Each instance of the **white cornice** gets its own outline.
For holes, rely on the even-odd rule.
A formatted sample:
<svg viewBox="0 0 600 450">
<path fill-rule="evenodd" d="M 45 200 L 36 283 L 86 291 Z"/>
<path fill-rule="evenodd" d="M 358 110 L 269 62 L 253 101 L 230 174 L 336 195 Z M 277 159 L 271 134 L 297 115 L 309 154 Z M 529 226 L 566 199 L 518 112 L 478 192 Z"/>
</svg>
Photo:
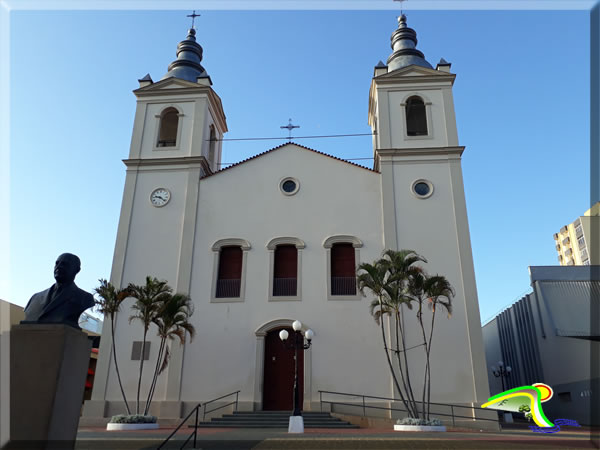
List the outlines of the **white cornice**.
<svg viewBox="0 0 600 450">
<path fill-rule="evenodd" d="M 433 75 L 405 76 L 387 77 L 387 74 L 382 76 L 373 78 L 373 82 L 377 85 L 404 84 L 413 84 L 422 82 L 425 83 L 436 83 L 443 84 L 448 82 L 453 86 L 456 76 L 455 74 Z"/>
<path fill-rule="evenodd" d="M 465 148 L 464 146 L 459 146 L 455 147 L 436 147 L 414 148 L 406 148 L 376 149 L 376 155 L 380 157 L 382 161 L 396 157 L 419 156 L 439 156 L 460 157 L 462 154 Z"/>
<path fill-rule="evenodd" d="M 156 166 L 181 165 L 192 165 L 197 164 L 203 166 L 207 164 L 205 156 L 194 156 L 192 157 L 186 156 L 184 157 L 151 158 L 137 159 L 124 159 L 123 162 L 127 167 Z"/>
</svg>

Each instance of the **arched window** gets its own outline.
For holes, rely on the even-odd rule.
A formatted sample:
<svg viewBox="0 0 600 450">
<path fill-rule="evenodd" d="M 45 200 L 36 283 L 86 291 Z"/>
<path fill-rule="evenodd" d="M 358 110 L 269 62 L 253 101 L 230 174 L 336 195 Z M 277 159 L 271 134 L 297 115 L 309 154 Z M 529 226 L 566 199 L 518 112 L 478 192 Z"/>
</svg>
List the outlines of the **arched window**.
<svg viewBox="0 0 600 450">
<path fill-rule="evenodd" d="M 159 134 L 157 145 L 157 147 L 171 147 L 176 145 L 177 134 L 179 118 L 179 114 L 176 108 L 169 107 L 162 112 L 160 117 Z"/>
<path fill-rule="evenodd" d="M 352 243 L 333 243 L 331 250 L 331 295 L 356 295 L 356 278 L 355 255 L 354 247 Z"/>
<path fill-rule="evenodd" d="M 302 281 L 302 249 L 305 248 L 305 243 L 301 240 L 295 237 L 276 237 L 267 243 L 267 248 L 270 254 L 269 297 L 269 301 L 301 301 Z"/>
<path fill-rule="evenodd" d="M 227 246 L 220 249 L 218 274 L 215 298 L 231 298 L 240 297 L 240 292 L 242 273 L 243 252 L 241 246 Z"/>
<path fill-rule="evenodd" d="M 417 96 L 412 96 L 407 100 L 405 108 L 406 116 L 407 136 L 423 136 L 428 134 L 427 125 L 426 107 L 423 99 Z"/>
<path fill-rule="evenodd" d="M 247 262 L 247 255 L 251 247 L 249 242 L 243 239 L 237 238 L 226 238 L 218 241 L 213 244 L 212 249 L 214 253 L 213 284 L 211 296 L 211 302 L 240 302 L 244 301 L 245 289 L 245 278 Z"/>
<path fill-rule="evenodd" d="M 275 249 L 274 258 L 273 289 L 272 296 L 297 296 L 297 287 L 298 259 L 296 246 L 291 244 L 278 245 Z"/>
<path fill-rule="evenodd" d="M 215 163 L 214 159 L 215 155 L 216 141 L 216 134 L 214 125 L 210 125 L 209 151 L 208 154 L 209 163 L 211 166 Z"/>
<path fill-rule="evenodd" d="M 335 235 L 326 239 L 323 244 L 326 251 L 327 277 L 327 296 L 328 300 L 360 300 L 361 297 L 357 289 L 356 278 L 356 269 L 360 262 L 359 250 L 363 245 L 362 241 L 355 236 L 345 235 Z"/>
</svg>

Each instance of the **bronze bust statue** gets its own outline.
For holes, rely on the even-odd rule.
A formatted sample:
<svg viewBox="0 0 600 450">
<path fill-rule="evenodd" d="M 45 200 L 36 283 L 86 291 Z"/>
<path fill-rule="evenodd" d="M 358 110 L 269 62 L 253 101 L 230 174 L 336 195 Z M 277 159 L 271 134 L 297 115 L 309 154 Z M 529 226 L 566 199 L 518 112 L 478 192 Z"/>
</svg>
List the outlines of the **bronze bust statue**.
<svg viewBox="0 0 600 450">
<path fill-rule="evenodd" d="M 83 311 L 95 305 L 93 295 L 77 287 L 74 282 L 75 276 L 80 270 L 80 260 L 75 254 L 64 253 L 57 258 L 54 268 L 54 276 L 56 283 L 47 290 L 34 294 L 29 301 L 25 309 L 25 320 L 20 323 L 29 324 L 33 323 L 44 324 L 65 324 L 80 330 L 78 320 Z"/>
</svg>

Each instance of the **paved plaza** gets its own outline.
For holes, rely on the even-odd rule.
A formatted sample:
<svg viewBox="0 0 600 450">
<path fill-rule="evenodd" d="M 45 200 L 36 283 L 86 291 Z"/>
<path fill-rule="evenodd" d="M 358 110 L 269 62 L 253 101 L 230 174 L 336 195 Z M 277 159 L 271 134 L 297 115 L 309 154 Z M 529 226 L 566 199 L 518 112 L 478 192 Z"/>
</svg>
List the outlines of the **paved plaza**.
<svg viewBox="0 0 600 450">
<path fill-rule="evenodd" d="M 567 429 L 555 434 L 546 435 L 534 433 L 527 429 L 512 429 L 498 432 L 460 431 L 449 431 L 445 433 L 408 433 L 394 432 L 388 429 L 365 428 L 348 430 L 310 429 L 301 435 L 288 434 L 285 430 L 243 429 L 199 429 L 196 448 L 207 449 L 254 449 L 258 450 L 279 449 L 452 449 L 595 449 L 589 429 Z M 91 449 L 156 449 L 165 437 L 173 431 L 169 428 L 142 432 L 109 432 L 101 428 L 80 428 L 76 446 L 76 450 Z M 178 448 L 192 431 L 188 429 L 176 434 L 175 439 L 163 448 L 173 449 Z M 185 448 L 192 448 L 191 441 Z"/>
</svg>

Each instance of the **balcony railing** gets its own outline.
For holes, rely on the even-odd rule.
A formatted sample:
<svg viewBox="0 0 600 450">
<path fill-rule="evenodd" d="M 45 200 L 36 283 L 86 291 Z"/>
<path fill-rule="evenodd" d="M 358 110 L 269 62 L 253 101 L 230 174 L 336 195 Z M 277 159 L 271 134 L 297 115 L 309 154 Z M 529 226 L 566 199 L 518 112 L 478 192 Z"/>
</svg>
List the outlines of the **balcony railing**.
<svg viewBox="0 0 600 450">
<path fill-rule="evenodd" d="M 331 295 L 356 295 L 356 277 L 331 277 Z"/>
<path fill-rule="evenodd" d="M 273 283 L 273 296 L 297 296 L 297 278 L 274 278 Z"/>
<path fill-rule="evenodd" d="M 176 140 L 159 140 L 157 144 L 157 147 L 164 147 L 175 146 L 176 144 Z"/>
<path fill-rule="evenodd" d="M 241 279 L 222 279 L 218 280 L 217 279 L 216 296 L 218 298 L 223 298 L 240 297 Z"/>
</svg>

